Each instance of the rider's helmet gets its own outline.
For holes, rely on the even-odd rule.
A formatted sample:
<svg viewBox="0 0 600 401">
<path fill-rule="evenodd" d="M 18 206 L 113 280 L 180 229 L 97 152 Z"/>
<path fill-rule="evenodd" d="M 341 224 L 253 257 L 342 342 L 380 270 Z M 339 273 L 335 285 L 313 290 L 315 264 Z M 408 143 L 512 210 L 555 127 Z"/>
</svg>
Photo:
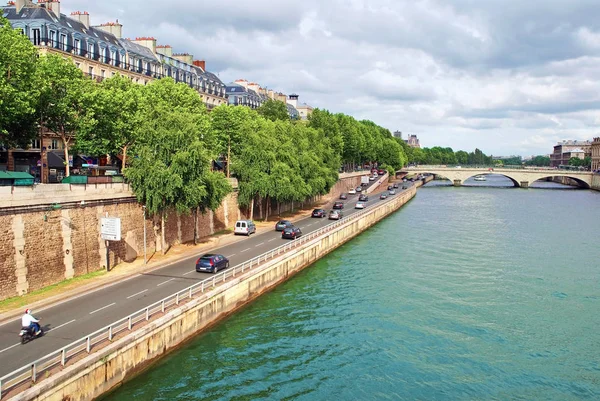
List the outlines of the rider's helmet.
<svg viewBox="0 0 600 401">
<path fill-rule="evenodd" d="M 26 315 L 27 314 L 31 314 L 31 308 L 30 310 L 29 308 L 25 310 Z"/>
</svg>

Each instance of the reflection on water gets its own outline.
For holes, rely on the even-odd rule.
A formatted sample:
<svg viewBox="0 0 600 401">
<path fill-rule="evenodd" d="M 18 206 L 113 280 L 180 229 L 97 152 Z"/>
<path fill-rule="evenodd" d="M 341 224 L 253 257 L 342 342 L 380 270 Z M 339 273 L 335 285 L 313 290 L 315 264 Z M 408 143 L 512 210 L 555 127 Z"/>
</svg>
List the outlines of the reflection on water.
<svg viewBox="0 0 600 401">
<path fill-rule="evenodd" d="M 473 176 L 463 182 L 463 186 L 468 187 L 485 187 L 508 188 L 515 188 L 511 179 L 499 174 L 485 174 L 486 180 L 484 181 L 476 181 Z M 529 184 L 529 188 L 542 189 L 550 189 L 573 190 L 582 189 L 578 187 L 566 185 L 549 181 L 539 180 Z M 453 184 L 450 180 L 444 179 L 438 179 L 430 182 L 425 186 L 428 187 L 453 186 Z"/>
</svg>

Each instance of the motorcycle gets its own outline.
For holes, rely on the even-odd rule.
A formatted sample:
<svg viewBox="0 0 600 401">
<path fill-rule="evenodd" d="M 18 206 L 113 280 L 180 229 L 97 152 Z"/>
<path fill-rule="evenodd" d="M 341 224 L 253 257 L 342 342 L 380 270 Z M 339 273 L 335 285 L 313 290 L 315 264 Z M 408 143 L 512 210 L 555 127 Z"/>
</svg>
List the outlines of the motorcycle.
<svg viewBox="0 0 600 401">
<path fill-rule="evenodd" d="M 22 327 L 21 331 L 20 331 L 19 335 L 21 338 L 21 344 L 25 344 L 27 342 L 31 341 L 36 338 L 40 337 L 44 335 L 44 331 L 40 326 L 40 332 L 37 334 L 35 334 L 35 329 L 31 327 Z"/>
</svg>

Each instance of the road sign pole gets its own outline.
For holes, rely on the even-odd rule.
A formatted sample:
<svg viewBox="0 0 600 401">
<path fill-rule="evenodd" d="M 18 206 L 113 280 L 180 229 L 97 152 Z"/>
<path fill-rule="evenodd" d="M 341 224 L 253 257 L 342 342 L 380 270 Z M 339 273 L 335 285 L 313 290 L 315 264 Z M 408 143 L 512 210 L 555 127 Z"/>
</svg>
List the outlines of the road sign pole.
<svg viewBox="0 0 600 401">
<path fill-rule="evenodd" d="M 110 262 L 109 247 L 109 243 L 111 243 L 107 240 L 105 241 L 106 247 L 106 268 L 108 273 L 110 270 Z"/>
</svg>

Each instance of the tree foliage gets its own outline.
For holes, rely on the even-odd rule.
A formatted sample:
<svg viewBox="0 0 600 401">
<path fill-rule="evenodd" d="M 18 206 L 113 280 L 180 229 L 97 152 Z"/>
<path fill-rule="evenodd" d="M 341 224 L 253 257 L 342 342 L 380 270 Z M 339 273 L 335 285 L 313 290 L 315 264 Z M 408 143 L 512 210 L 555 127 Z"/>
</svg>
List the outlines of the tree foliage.
<svg viewBox="0 0 600 401">
<path fill-rule="evenodd" d="M 271 121 L 275 121 L 279 120 L 284 121 L 290 119 L 286 104 L 280 101 L 272 99 L 269 99 L 262 104 L 257 110 L 258 113 L 265 118 Z"/>
<path fill-rule="evenodd" d="M 0 142 L 6 146 L 15 146 L 27 148 L 32 140 L 36 135 L 39 121 L 39 114 L 35 112 L 39 95 L 36 71 L 37 67 L 37 51 L 30 41 L 17 30 L 13 29 L 8 20 L 0 16 Z"/>
</svg>

